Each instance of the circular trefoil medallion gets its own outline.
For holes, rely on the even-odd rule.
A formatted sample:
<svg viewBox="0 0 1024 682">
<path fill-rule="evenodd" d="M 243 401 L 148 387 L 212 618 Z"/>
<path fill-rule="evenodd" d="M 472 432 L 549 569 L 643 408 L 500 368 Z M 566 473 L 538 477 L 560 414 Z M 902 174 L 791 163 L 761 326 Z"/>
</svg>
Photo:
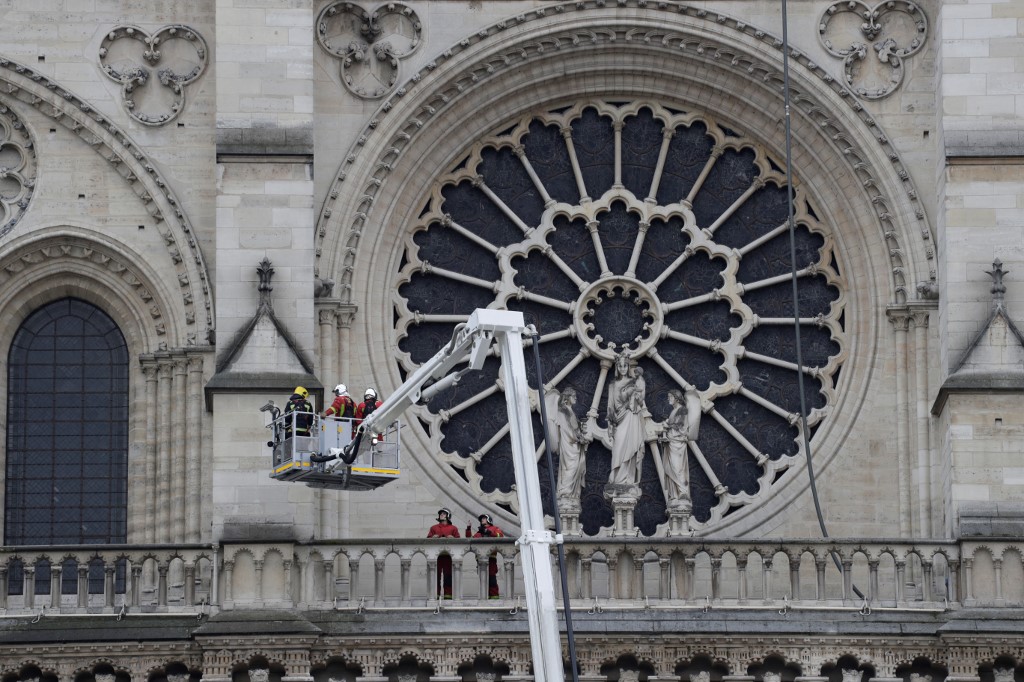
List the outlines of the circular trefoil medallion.
<svg viewBox="0 0 1024 682">
<path fill-rule="evenodd" d="M 793 194 L 802 366 L 797 365 L 786 179 L 781 167 L 758 142 L 698 112 L 685 112 L 654 102 L 583 102 L 528 115 L 479 142 L 437 179 L 405 244 L 395 297 L 400 371 L 405 376 L 449 341 L 454 327 L 478 307 L 519 310 L 537 330 L 549 420 L 558 430 L 556 474 L 564 479 L 551 492 L 540 438 L 539 395 L 533 394 L 534 426 L 545 506 L 574 512 L 585 535 L 603 535 L 614 525 L 611 489 L 635 497 L 634 523 L 644 535 L 665 534 L 671 512 L 685 513 L 690 530 L 707 531 L 732 512 L 767 498 L 775 481 L 804 456 L 798 382 L 804 383 L 809 440 L 836 403 L 835 388 L 846 353 L 845 290 L 829 226 L 821 222 L 797 181 Z M 481 372 L 467 374 L 456 387 L 433 398 L 418 416 L 432 451 L 459 474 L 482 500 L 513 510 L 516 505 L 508 424 L 496 357 L 490 357 Z M 526 345 L 530 386 L 537 387 L 531 342 Z"/>
</svg>

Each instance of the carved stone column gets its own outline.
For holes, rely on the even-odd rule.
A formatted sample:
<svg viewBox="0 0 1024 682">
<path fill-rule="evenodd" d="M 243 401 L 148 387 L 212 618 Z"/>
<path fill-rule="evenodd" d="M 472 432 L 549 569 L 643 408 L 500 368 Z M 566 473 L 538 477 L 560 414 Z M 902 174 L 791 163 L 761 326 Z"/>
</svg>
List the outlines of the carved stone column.
<svg viewBox="0 0 1024 682">
<path fill-rule="evenodd" d="M 346 303 L 340 303 L 335 310 L 335 319 L 337 327 L 337 365 L 339 376 L 346 379 L 350 376 L 350 357 L 351 327 L 357 311 L 357 306 Z"/>
<path fill-rule="evenodd" d="M 928 359 L 929 355 L 928 342 L 929 310 L 913 310 L 911 316 L 914 328 L 915 387 L 914 394 L 917 452 L 919 476 L 918 484 L 920 529 L 918 535 L 932 538 L 934 518 L 932 505 L 933 491 L 932 483 L 935 469 L 931 451 L 929 386 L 928 377 Z"/>
<path fill-rule="evenodd" d="M 162 358 L 158 367 L 158 390 L 157 445 L 158 455 L 157 460 L 155 505 L 157 510 L 155 542 L 170 542 L 171 514 L 171 455 L 172 441 L 171 416 L 173 412 L 171 401 L 171 366 L 167 358 Z"/>
<path fill-rule="evenodd" d="M 582 527 L 579 518 L 580 510 L 578 506 L 572 507 L 566 506 L 563 501 L 559 501 L 559 514 L 562 531 L 563 536 L 582 536 Z"/>
<path fill-rule="evenodd" d="M 911 537 L 914 532 L 912 521 L 913 511 L 913 503 L 909 433 L 907 338 L 910 318 L 907 309 L 893 309 L 887 311 L 888 316 L 894 327 L 895 335 L 894 339 L 896 394 L 896 418 L 897 434 L 896 445 L 898 464 L 898 494 L 900 527 L 901 537 Z"/>
<path fill-rule="evenodd" d="M 166 405 L 170 411 L 173 436 L 172 463 L 170 474 L 172 519 L 171 530 L 171 541 L 182 542 L 185 536 L 185 490 L 186 468 L 185 446 L 187 438 L 186 432 L 187 392 L 186 379 L 189 361 L 183 357 L 176 357 L 173 361 L 173 405 Z"/>
<path fill-rule="evenodd" d="M 336 342 L 338 338 L 337 327 L 337 311 L 332 308 L 322 307 L 317 310 L 318 321 L 319 351 L 317 359 L 318 372 L 326 388 L 338 383 L 340 377 L 337 362 L 339 358 Z"/>
<path fill-rule="evenodd" d="M 158 373 L 156 364 L 144 364 L 142 369 L 145 380 L 145 425 L 146 433 L 144 463 L 144 480 L 140 489 L 144 492 L 140 501 L 140 507 L 143 511 L 139 515 L 144 525 L 138 540 L 149 543 L 156 542 L 156 514 L 157 506 L 154 502 L 157 498 L 156 488 L 157 472 L 157 391 Z"/>
<path fill-rule="evenodd" d="M 203 357 L 199 355 L 190 355 L 188 365 L 188 439 L 186 457 L 186 474 L 185 479 L 186 501 L 186 541 L 193 543 L 201 541 L 202 495 L 202 449 L 203 427 Z"/>
<path fill-rule="evenodd" d="M 335 319 L 337 327 L 337 360 L 338 376 L 347 382 L 350 376 L 350 332 L 358 307 L 350 303 L 339 303 L 336 309 Z M 347 491 L 332 495 L 334 519 L 332 529 L 334 537 L 345 537 L 349 535 L 350 495 Z"/>
</svg>

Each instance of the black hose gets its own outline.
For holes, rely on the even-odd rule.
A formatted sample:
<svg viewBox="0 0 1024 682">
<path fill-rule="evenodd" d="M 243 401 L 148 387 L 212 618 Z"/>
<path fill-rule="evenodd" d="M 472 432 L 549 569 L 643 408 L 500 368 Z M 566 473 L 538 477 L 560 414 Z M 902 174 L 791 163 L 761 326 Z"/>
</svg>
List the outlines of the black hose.
<svg viewBox="0 0 1024 682">
<path fill-rule="evenodd" d="M 789 54 L 787 0 L 781 0 L 784 108 L 785 138 L 785 167 L 787 186 L 787 215 L 791 262 L 791 281 L 796 350 L 797 379 L 800 409 L 800 421 L 810 488 L 819 525 L 823 538 L 829 538 L 822 512 L 816 484 L 808 431 L 806 398 L 803 382 L 803 362 L 798 294 L 797 258 L 795 230 L 793 177 L 792 168 L 792 137 L 790 107 Z M 830 555 L 842 574 L 842 563 L 834 550 Z M 864 598 L 864 594 L 855 585 L 851 587 L 859 598 Z"/>
<path fill-rule="evenodd" d="M 533 345 L 533 352 L 535 360 L 538 398 L 551 494 L 552 511 L 556 535 L 561 535 L 561 527 L 555 494 L 557 487 L 554 470 L 548 427 L 542 370 L 539 349 L 539 335 L 535 328 L 532 333 Z M 571 604 L 569 592 L 564 547 L 561 542 L 557 542 L 557 551 L 565 619 L 569 658 L 573 682 L 578 682 L 577 662 L 571 611 Z"/>
</svg>

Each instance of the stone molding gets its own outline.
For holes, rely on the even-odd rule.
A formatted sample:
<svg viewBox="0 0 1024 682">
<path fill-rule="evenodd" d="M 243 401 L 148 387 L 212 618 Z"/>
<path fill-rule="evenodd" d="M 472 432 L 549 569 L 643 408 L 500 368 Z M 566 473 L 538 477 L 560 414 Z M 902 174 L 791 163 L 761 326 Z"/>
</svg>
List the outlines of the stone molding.
<svg viewBox="0 0 1024 682">
<path fill-rule="evenodd" d="M 51 79 L 21 64 L 5 58 L 0 58 L 0 96 L 8 96 L 35 107 L 41 114 L 71 130 L 106 161 L 138 197 L 158 227 L 181 290 L 177 314 L 195 336 L 197 345 L 206 343 L 215 327 L 214 304 L 208 270 L 194 229 L 170 183 L 157 168 L 157 164 L 119 126 L 92 107 L 89 103 Z"/>
<path fill-rule="evenodd" d="M 168 324 L 171 328 L 170 338 L 175 339 L 175 321 L 166 315 L 169 306 L 157 276 L 144 267 L 145 260 L 138 254 L 129 252 L 125 246 L 111 242 L 105 235 L 82 229 L 65 228 L 32 233 L 27 242 L 14 241 L 7 253 L 0 254 L 0 285 L 15 286 L 34 269 L 66 263 L 65 268 L 80 266 L 94 271 L 97 281 L 109 284 L 107 278 L 114 277 L 133 291 L 136 298 L 137 316 L 149 329 L 152 337 L 161 337 L 152 348 L 143 348 L 141 352 L 167 350 Z M 190 337 L 188 345 L 197 345 L 197 340 Z"/>
</svg>

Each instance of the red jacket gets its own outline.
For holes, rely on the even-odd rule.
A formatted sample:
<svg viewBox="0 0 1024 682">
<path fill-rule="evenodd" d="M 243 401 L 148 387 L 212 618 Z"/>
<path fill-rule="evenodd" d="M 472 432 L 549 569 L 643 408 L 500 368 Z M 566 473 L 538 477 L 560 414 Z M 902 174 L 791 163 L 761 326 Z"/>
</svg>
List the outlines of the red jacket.
<svg viewBox="0 0 1024 682">
<path fill-rule="evenodd" d="M 459 530 L 454 524 L 448 523 L 438 523 L 430 527 L 427 537 L 429 538 L 436 537 L 445 537 L 460 538 Z"/>
<path fill-rule="evenodd" d="M 367 416 L 367 402 L 362 402 L 355 408 L 355 425 L 358 426 L 362 421 L 365 416 Z M 376 400 L 373 409 L 379 408 L 383 402 L 379 400 Z"/>
<path fill-rule="evenodd" d="M 354 401 L 349 395 L 342 395 L 335 397 L 331 405 L 324 413 L 324 417 L 336 416 L 343 418 L 350 418 L 354 416 L 356 408 Z"/>
</svg>

